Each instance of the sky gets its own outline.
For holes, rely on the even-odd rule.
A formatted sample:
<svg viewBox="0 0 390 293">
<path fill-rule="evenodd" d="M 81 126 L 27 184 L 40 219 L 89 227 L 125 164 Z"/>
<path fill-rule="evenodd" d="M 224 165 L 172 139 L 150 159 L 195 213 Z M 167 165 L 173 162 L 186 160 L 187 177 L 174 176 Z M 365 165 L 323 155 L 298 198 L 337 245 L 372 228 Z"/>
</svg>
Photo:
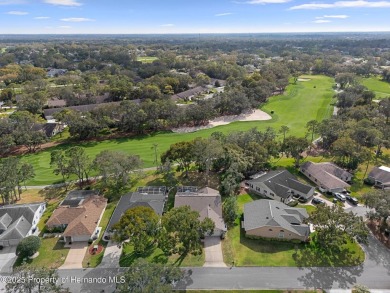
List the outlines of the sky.
<svg viewBox="0 0 390 293">
<path fill-rule="evenodd" d="M 390 31 L 390 0 L 348 0 L 342 1 L 298 0 L 165 0 L 0 0 L 0 34 L 168 34 L 191 33 L 264 33 L 289 32 L 347 32 Z"/>
</svg>

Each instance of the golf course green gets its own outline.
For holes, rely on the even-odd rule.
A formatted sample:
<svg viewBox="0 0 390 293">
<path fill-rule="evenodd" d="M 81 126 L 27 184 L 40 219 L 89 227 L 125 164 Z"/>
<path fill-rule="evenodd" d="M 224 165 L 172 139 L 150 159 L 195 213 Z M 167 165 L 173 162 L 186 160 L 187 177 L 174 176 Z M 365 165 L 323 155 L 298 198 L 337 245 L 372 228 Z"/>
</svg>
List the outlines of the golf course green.
<svg viewBox="0 0 390 293">
<path fill-rule="evenodd" d="M 271 120 L 264 121 L 234 122 L 230 124 L 191 133 L 174 133 L 170 132 L 158 133 L 130 138 L 124 138 L 114 139 L 98 142 L 90 142 L 78 144 L 86 149 L 89 156 L 93 158 L 103 150 L 114 150 L 139 155 L 144 162 L 144 167 L 149 167 L 153 166 L 154 156 L 154 151 L 153 144 L 157 144 L 157 149 L 160 154 L 168 149 L 171 144 L 180 141 L 186 141 L 191 140 L 197 137 L 207 137 L 212 133 L 216 131 L 227 133 L 234 131 L 245 131 L 257 126 L 260 131 L 272 126 L 276 131 L 283 125 L 287 125 L 290 129 L 289 135 L 304 136 L 306 132 L 306 123 L 314 119 L 320 121 L 331 116 L 333 111 L 332 101 L 334 93 L 332 89 L 334 81 L 331 77 L 313 75 L 301 77 L 297 84 L 290 84 L 284 94 L 271 97 L 267 103 L 260 108 L 272 116 Z M 68 144 L 63 144 L 37 153 L 24 155 L 23 160 L 32 164 L 34 168 L 36 175 L 34 179 L 27 182 L 27 185 L 35 186 L 52 184 L 61 181 L 61 176 L 54 175 L 50 165 L 50 152 L 54 149 L 67 149 L 73 145 Z"/>
<path fill-rule="evenodd" d="M 361 84 L 367 87 L 369 90 L 374 92 L 376 96 L 376 99 L 382 99 L 390 96 L 390 84 L 381 80 L 380 78 L 376 77 L 370 77 L 368 78 L 364 78 L 361 80 Z"/>
</svg>

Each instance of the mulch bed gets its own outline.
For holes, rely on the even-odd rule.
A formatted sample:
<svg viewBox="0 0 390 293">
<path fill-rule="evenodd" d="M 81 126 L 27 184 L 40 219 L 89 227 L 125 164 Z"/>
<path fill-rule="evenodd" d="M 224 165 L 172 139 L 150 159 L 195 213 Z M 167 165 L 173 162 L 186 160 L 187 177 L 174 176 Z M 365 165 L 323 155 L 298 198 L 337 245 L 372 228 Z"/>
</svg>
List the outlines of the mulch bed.
<svg viewBox="0 0 390 293">
<path fill-rule="evenodd" d="M 98 248 L 95 252 L 93 249 L 95 245 L 93 244 L 88 248 L 89 254 L 93 255 L 97 255 L 101 253 L 102 252 L 104 248 L 103 246 L 99 244 L 98 247 Z"/>
<path fill-rule="evenodd" d="M 390 237 L 386 237 L 384 233 L 380 231 L 380 225 L 379 221 L 369 221 L 368 220 L 367 225 L 372 232 L 375 237 L 388 248 L 390 249 Z"/>
</svg>

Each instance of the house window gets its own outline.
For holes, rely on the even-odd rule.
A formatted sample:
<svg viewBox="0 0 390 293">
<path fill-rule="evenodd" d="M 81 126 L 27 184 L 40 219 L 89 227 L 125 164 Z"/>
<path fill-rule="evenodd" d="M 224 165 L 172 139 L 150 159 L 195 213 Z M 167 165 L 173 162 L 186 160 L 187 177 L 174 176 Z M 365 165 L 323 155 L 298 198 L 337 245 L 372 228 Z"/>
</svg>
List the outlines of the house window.
<svg viewBox="0 0 390 293">
<path fill-rule="evenodd" d="M 267 190 L 264 190 L 264 193 L 267 194 Z"/>
<path fill-rule="evenodd" d="M 309 174 L 309 177 L 311 177 L 311 174 Z"/>
<path fill-rule="evenodd" d="M 315 182 L 317 182 L 317 179 L 315 179 Z"/>
<path fill-rule="evenodd" d="M 274 196 L 274 193 L 270 193 L 271 196 Z"/>
<path fill-rule="evenodd" d="M 269 231 L 274 231 L 271 229 L 269 229 Z"/>
<path fill-rule="evenodd" d="M 285 231 L 281 230 L 278 235 L 279 238 L 284 238 L 284 232 Z"/>
</svg>

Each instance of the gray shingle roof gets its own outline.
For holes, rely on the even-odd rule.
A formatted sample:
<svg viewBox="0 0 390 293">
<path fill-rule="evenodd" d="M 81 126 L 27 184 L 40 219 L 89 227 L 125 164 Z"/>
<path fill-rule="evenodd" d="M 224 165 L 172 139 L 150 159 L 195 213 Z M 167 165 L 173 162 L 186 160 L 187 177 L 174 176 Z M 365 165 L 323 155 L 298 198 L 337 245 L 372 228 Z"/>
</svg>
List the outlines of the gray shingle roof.
<svg viewBox="0 0 390 293">
<path fill-rule="evenodd" d="M 156 193 L 150 194 L 144 193 L 134 192 L 122 196 L 115 209 L 107 226 L 106 231 L 110 231 L 113 225 L 119 222 L 119 221 L 122 216 L 128 209 L 133 208 L 139 206 L 143 206 L 152 208 L 156 213 L 161 216 L 163 212 L 166 199 L 166 192 L 160 193 Z M 161 188 L 161 190 L 166 190 L 166 188 Z"/>
<path fill-rule="evenodd" d="M 199 86 L 192 89 L 176 94 L 171 97 L 174 100 L 186 98 L 196 95 L 203 92 L 207 91 L 207 88 L 201 87 L 203 86 Z"/>
<path fill-rule="evenodd" d="M 222 215 L 222 203 L 221 196 L 217 190 L 207 187 L 192 192 L 190 191 L 184 191 L 187 189 L 185 187 L 181 187 L 182 192 L 177 192 L 175 196 L 175 207 L 185 206 L 189 206 L 193 210 L 199 212 L 200 216 L 199 219 L 202 220 L 207 217 L 214 221 L 215 227 L 221 230 L 226 230 L 226 226 L 223 220 Z"/>
<path fill-rule="evenodd" d="M 390 172 L 385 170 L 383 167 L 374 167 L 370 173 L 369 173 L 368 177 L 374 178 L 375 180 L 380 182 L 383 184 L 390 184 Z"/>
<path fill-rule="evenodd" d="M 314 181 L 314 179 L 317 179 L 316 183 L 320 186 L 327 189 L 347 188 L 351 186 L 339 178 L 347 178 L 353 176 L 348 172 L 331 163 L 325 162 L 326 163 L 321 163 L 305 162 L 301 167 L 301 172 Z"/>
<path fill-rule="evenodd" d="M 279 170 L 275 171 L 271 171 L 255 179 L 247 181 L 255 185 L 258 183 L 262 183 L 264 184 L 277 195 L 280 197 L 285 198 L 289 197 L 290 195 L 288 191 L 291 189 L 307 194 L 313 187 L 309 185 L 299 182 L 296 177 L 286 170 Z"/>
<path fill-rule="evenodd" d="M 0 240 L 23 239 L 31 229 L 35 214 L 42 204 L 43 203 L 34 203 L 36 204 L 12 205 L 4 206 L 0 207 L 0 230 L 5 230 L 0 236 Z"/>
<path fill-rule="evenodd" d="M 108 103 L 92 104 L 76 106 L 64 107 L 58 108 L 44 109 L 44 115 L 46 119 L 49 117 L 51 117 L 56 113 L 66 109 L 69 109 L 80 112 L 89 112 L 99 107 L 107 105 L 118 105 L 122 102 L 112 102 Z"/>
<path fill-rule="evenodd" d="M 306 218 L 308 218 L 308 214 L 306 210 L 302 208 L 292 208 L 278 201 L 262 199 L 248 203 L 244 205 L 244 229 L 247 231 L 266 226 L 275 227 L 280 227 L 306 237 L 309 234 L 310 230 L 309 226 L 301 222 Z"/>
</svg>

